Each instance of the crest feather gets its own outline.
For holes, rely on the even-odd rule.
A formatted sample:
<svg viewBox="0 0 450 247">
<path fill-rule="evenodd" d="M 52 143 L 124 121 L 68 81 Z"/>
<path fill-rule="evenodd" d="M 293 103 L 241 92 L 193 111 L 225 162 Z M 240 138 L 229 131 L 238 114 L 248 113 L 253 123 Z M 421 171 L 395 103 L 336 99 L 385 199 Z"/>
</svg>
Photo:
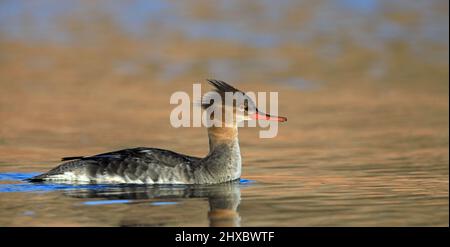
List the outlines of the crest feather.
<svg viewBox="0 0 450 247">
<path fill-rule="evenodd" d="M 204 109 L 210 106 L 214 103 L 214 100 L 218 93 L 223 101 L 225 98 L 225 93 L 228 92 L 234 93 L 239 92 L 245 95 L 243 92 L 223 81 L 212 79 L 207 79 L 207 80 L 211 85 L 215 87 L 215 90 L 209 92 L 204 95 L 203 96 L 201 100 L 201 105 Z"/>
<path fill-rule="evenodd" d="M 211 79 L 207 79 L 207 80 L 210 84 L 214 86 L 219 93 L 232 92 L 241 92 L 241 91 L 237 89 L 223 81 Z"/>
</svg>

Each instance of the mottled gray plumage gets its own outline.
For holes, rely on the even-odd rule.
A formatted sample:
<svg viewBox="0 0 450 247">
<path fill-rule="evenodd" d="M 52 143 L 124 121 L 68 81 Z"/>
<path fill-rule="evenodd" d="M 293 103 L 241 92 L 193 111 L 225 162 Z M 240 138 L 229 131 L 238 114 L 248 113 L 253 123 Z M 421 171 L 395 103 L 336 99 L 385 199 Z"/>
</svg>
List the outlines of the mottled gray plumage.
<svg viewBox="0 0 450 247">
<path fill-rule="evenodd" d="M 142 147 L 111 152 L 72 160 L 62 164 L 48 172 L 32 178 L 31 181 L 47 180 L 67 182 L 118 183 L 170 184 L 196 184 L 219 183 L 238 179 L 240 174 L 240 154 L 236 153 L 239 149 L 237 143 L 228 145 L 222 144 L 216 147 L 209 155 L 202 159 L 195 157 L 179 154 L 171 151 L 154 148 L 146 148 Z"/>
</svg>

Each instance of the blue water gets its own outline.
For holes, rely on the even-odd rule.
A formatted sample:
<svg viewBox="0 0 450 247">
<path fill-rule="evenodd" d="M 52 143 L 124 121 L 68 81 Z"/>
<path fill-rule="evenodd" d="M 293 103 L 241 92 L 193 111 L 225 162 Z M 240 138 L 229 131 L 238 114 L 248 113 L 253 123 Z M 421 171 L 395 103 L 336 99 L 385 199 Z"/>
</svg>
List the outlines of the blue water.
<svg viewBox="0 0 450 247">
<path fill-rule="evenodd" d="M 177 32 L 194 39 L 206 39 L 229 40 L 259 47 L 271 47 L 276 46 L 285 41 L 294 41 L 301 42 L 325 33 L 330 36 L 339 37 L 339 33 L 345 30 L 362 46 L 376 47 L 390 40 L 401 40 L 414 45 L 417 40 L 428 39 L 448 45 L 448 19 L 436 12 L 436 1 L 404 1 L 356 0 L 326 1 L 317 6 L 317 9 L 302 29 L 294 25 L 285 27 L 282 23 L 288 9 L 302 8 L 298 1 L 289 0 L 277 1 L 258 1 L 261 7 L 261 13 L 236 14 L 236 9 L 241 8 L 242 3 L 236 0 L 232 1 L 216 1 L 213 10 L 222 13 L 223 18 L 198 18 L 189 13 L 188 6 L 193 3 L 170 2 L 161 0 L 151 1 L 136 0 L 129 2 L 117 1 L 113 3 L 103 4 L 96 6 L 83 4 L 79 1 L 0 1 L 0 32 L 10 37 L 31 41 L 41 41 L 50 40 L 66 43 L 74 42 L 73 37 L 69 30 L 62 29 L 60 18 L 67 16 L 73 16 L 86 25 L 103 19 L 92 14 L 98 12 L 112 18 L 111 23 L 121 31 L 132 37 L 139 38 L 150 36 L 155 39 L 164 37 L 165 33 L 157 29 L 162 27 L 168 34 Z M 410 26 L 395 23 L 382 16 L 388 11 L 398 10 L 416 12 L 421 15 L 416 31 L 412 32 Z M 277 27 L 271 29 L 263 27 L 265 23 Z M 366 28 L 374 24 L 376 28 Z M 150 28 L 154 24 L 157 28 Z"/>
<path fill-rule="evenodd" d="M 85 205 L 101 205 L 116 204 L 120 204 L 132 202 L 129 200 L 103 200 L 101 201 L 87 201 L 82 203 Z"/>
<path fill-rule="evenodd" d="M 162 202 L 154 202 L 150 203 L 151 205 L 158 206 L 174 205 L 179 204 L 176 202 L 166 202 L 160 201 Z"/>
<path fill-rule="evenodd" d="M 82 189 L 98 189 L 111 187 L 111 185 L 99 185 L 95 184 L 95 185 L 88 184 L 84 185 L 64 184 L 40 183 L 31 183 L 24 180 L 28 179 L 39 174 L 40 173 L 0 173 L 0 181 L 21 181 L 21 183 L 0 184 L 0 193 L 5 192 L 42 192 L 59 190 Z"/>
<path fill-rule="evenodd" d="M 39 175 L 39 173 L 0 173 L 0 180 L 21 180 L 28 179 L 34 176 Z"/>
<path fill-rule="evenodd" d="M 164 198 L 178 199 L 188 197 L 207 197 L 208 193 L 216 193 L 222 191 L 227 186 L 219 185 L 201 185 L 197 186 L 183 185 L 138 185 L 116 184 L 77 184 L 45 183 L 32 183 L 25 180 L 39 174 L 40 173 L 0 173 L 0 181 L 4 181 L 0 186 L 0 193 L 14 192 L 31 193 L 46 193 L 56 191 L 62 191 L 68 195 L 89 200 L 82 200 L 79 204 L 90 206 L 96 206 L 118 204 L 126 204 L 136 202 L 136 199 L 146 199 L 157 200 L 148 203 L 152 206 L 165 206 L 176 205 L 181 202 L 167 200 L 162 199 Z M 236 190 L 242 187 L 247 187 L 255 183 L 255 180 L 244 179 L 240 179 L 239 184 L 234 184 Z M 194 191 L 198 191 L 196 195 L 187 193 L 189 191 Z M 6 183 L 9 181 L 13 183 Z"/>
<path fill-rule="evenodd" d="M 427 54 L 427 59 L 448 62 L 448 47 L 449 41 L 448 12 L 440 11 L 440 1 L 368 0 L 358 0 L 322 1 L 316 5 L 294 0 L 266 1 L 255 1 L 246 6 L 245 1 L 231 0 L 213 1 L 209 18 L 196 14 L 194 10 L 203 9 L 201 2 L 189 1 L 146 1 L 142 0 L 105 2 L 90 5 L 82 1 L 62 1 L 44 0 L 40 1 L 6 0 L 0 2 L 0 39 L 12 40 L 16 39 L 34 44 L 39 42 L 73 46 L 100 44 L 105 41 L 100 30 L 114 30 L 118 35 L 134 40 L 139 40 L 157 46 L 150 50 L 145 50 L 137 61 L 116 61 L 114 71 L 123 75 L 135 75 L 146 69 L 141 65 L 148 63 L 160 67 L 156 76 L 163 81 L 171 81 L 191 71 L 201 64 L 205 64 L 210 77 L 215 77 L 227 81 L 237 81 L 249 74 L 265 71 L 266 75 L 277 75 L 296 64 L 296 60 L 280 59 L 275 56 L 268 56 L 262 51 L 255 57 L 236 60 L 230 57 L 212 56 L 207 59 L 172 60 L 168 62 L 162 54 L 160 44 L 179 36 L 186 40 L 220 42 L 226 41 L 254 48 L 273 49 L 288 44 L 308 47 L 312 44 L 320 45 L 315 48 L 322 59 L 339 61 L 347 50 L 346 44 L 351 44 L 381 54 L 390 50 L 392 45 L 398 43 L 406 44 L 419 61 Z M 290 75 L 292 76 L 275 76 L 267 81 L 274 81 L 292 86 L 304 91 L 316 90 L 326 83 Z M 381 78 L 389 72 L 379 64 L 385 64 L 385 57 L 381 55 L 372 57 L 371 65 L 367 70 L 368 74 L 376 79 Z M 388 17 L 396 13 L 407 16 L 415 16 L 413 21 L 402 22 Z M 434 45 L 447 47 L 446 52 L 438 52 L 430 55 Z M 257 6 L 257 11 L 250 11 L 242 8 L 254 5 Z M 78 31 L 66 24 L 73 22 L 80 26 Z M 297 19 L 288 17 L 293 14 L 306 17 Z"/>
<path fill-rule="evenodd" d="M 132 200 L 94 200 L 92 201 L 86 201 L 81 204 L 85 205 L 89 205 L 94 206 L 103 205 L 120 204 L 124 204 L 132 202 Z M 155 206 L 164 206 L 180 204 L 178 202 L 166 201 L 158 201 L 156 202 L 151 202 L 150 205 Z"/>
</svg>

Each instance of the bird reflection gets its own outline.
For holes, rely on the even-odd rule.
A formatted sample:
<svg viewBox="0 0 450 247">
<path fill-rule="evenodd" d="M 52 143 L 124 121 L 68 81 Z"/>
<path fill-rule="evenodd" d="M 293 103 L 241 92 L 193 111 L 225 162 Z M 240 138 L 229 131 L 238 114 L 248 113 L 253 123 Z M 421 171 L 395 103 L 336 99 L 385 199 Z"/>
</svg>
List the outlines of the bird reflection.
<svg viewBox="0 0 450 247">
<path fill-rule="evenodd" d="M 240 226 L 240 217 L 238 212 L 238 208 L 240 201 L 240 181 L 234 181 L 226 183 L 211 185 L 133 185 L 120 185 L 99 189 L 91 189 L 69 190 L 64 192 L 64 195 L 79 198 L 100 198 L 110 200 L 134 200 L 157 199 L 202 198 L 207 198 L 209 205 L 209 212 L 207 213 L 209 221 L 209 225 L 214 227 L 219 226 Z M 121 224 L 121 226 L 131 226 L 134 224 Z M 146 226 L 140 223 L 139 226 Z"/>
</svg>

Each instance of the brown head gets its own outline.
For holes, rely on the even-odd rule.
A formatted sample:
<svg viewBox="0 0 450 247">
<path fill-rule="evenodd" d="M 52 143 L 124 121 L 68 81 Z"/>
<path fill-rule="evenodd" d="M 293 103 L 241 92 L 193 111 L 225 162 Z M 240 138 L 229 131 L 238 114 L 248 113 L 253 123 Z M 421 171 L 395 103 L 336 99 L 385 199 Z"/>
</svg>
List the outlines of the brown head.
<svg viewBox="0 0 450 247">
<path fill-rule="evenodd" d="M 287 117 L 273 116 L 260 111 L 253 100 L 243 92 L 228 84 L 222 81 L 207 79 L 208 82 L 215 87 L 215 90 L 207 93 L 202 99 L 202 107 L 208 111 L 209 120 L 216 126 L 219 126 L 216 124 L 224 124 L 228 127 L 236 127 L 238 123 L 245 121 L 263 119 L 263 120 L 283 122 L 287 121 Z"/>
</svg>

